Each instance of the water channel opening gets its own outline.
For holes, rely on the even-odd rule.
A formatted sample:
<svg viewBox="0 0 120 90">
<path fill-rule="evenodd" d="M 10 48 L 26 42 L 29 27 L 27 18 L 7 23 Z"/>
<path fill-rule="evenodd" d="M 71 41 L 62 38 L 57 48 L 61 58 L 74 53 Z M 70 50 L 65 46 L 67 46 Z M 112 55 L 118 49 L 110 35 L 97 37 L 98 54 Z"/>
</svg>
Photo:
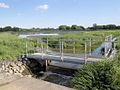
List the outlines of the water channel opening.
<svg viewBox="0 0 120 90">
<path fill-rule="evenodd" d="M 26 64 L 29 68 L 33 74 L 33 78 L 34 77 L 38 79 L 42 79 L 42 80 L 57 84 L 69 87 L 71 86 L 71 81 L 74 75 L 77 70 L 68 69 L 54 66 L 49 66 L 48 64 L 47 70 L 46 72 L 45 61 L 43 63 L 42 61 L 40 62 L 35 59 L 29 58 L 26 63 Z"/>
<path fill-rule="evenodd" d="M 33 76 L 37 76 L 36 77 L 41 75 L 40 71 L 41 73 L 41 71 L 45 72 L 45 68 L 44 63 L 41 63 L 39 62 L 35 59 L 29 58 L 26 62 L 26 64 L 30 71 L 32 72 Z"/>
</svg>

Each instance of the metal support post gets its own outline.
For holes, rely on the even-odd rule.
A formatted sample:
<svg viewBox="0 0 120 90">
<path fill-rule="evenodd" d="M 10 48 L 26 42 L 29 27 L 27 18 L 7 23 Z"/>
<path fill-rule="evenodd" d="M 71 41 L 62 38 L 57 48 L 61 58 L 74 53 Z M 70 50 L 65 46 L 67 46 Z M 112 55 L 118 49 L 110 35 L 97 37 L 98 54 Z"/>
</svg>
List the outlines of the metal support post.
<svg viewBox="0 0 120 90">
<path fill-rule="evenodd" d="M 61 47 L 62 45 L 61 50 L 61 59 L 63 62 L 64 56 L 64 42 L 62 40 L 61 45 L 62 43 Z"/>
<path fill-rule="evenodd" d="M 28 49 L 27 51 L 28 47 L 27 40 L 26 38 L 26 42 L 25 49 L 26 50 L 25 52 L 26 56 L 28 53 Z"/>
<path fill-rule="evenodd" d="M 114 41 L 114 50 L 116 50 L 116 43 Z"/>
<path fill-rule="evenodd" d="M 41 42 L 41 46 L 42 54 L 42 58 L 43 60 L 44 51 L 43 42 Z"/>
<path fill-rule="evenodd" d="M 116 52 L 116 43 L 114 41 L 114 56 Z"/>
<path fill-rule="evenodd" d="M 75 50 L 75 42 L 73 42 L 73 53 L 74 55 L 76 51 Z"/>
<path fill-rule="evenodd" d="M 106 43 L 108 41 L 105 41 L 104 52 L 105 59 L 107 56 L 106 57 L 107 52 Z"/>
<path fill-rule="evenodd" d="M 87 44 L 85 40 L 85 50 L 84 55 L 85 65 L 87 62 Z"/>
<path fill-rule="evenodd" d="M 92 47 L 92 39 L 90 37 L 90 44 L 89 48 L 90 46 L 90 51 L 89 52 L 91 57 Z"/>
<path fill-rule="evenodd" d="M 48 60 L 45 60 L 45 67 L 47 73 L 48 65 Z"/>
<path fill-rule="evenodd" d="M 59 50 L 61 54 L 61 41 L 59 39 Z"/>
<path fill-rule="evenodd" d="M 49 41 L 48 40 L 48 36 L 47 39 L 47 52 L 48 50 L 48 45 Z"/>
</svg>

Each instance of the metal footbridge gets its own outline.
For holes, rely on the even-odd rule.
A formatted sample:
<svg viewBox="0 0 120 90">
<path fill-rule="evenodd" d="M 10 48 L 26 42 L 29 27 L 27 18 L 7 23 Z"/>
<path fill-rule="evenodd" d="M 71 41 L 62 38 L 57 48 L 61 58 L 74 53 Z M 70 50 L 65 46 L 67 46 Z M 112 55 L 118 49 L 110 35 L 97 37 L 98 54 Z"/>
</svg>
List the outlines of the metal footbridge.
<svg viewBox="0 0 120 90">
<path fill-rule="evenodd" d="M 78 68 L 79 66 L 78 65 L 81 65 L 87 63 L 100 61 L 105 59 L 106 58 L 110 58 L 115 56 L 115 43 L 114 43 L 116 39 L 117 38 L 113 38 L 111 35 L 106 37 L 105 41 L 103 41 L 101 45 L 96 49 L 92 50 L 92 42 L 94 42 L 90 40 L 84 41 L 84 49 L 81 51 L 84 53 L 79 53 L 81 52 L 77 47 L 76 49 L 75 44 L 76 42 L 80 42 L 82 41 L 74 40 L 65 40 L 55 41 L 53 42 L 58 42 L 58 43 L 53 45 L 52 43 L 53 48 L 54 47 L 56 46 L 55 50 L 52 48 L 50 48 L 51 44 L 52 41 L 47 40 L 49 39 L 44 40 L 40 40 L 39 38 L 40 43 L 39 41 L 41 47 L 37 47 L 37 52 L 32 53 L 28 53 L 27 47 L 28 48 L 27 42 L 26 45 L 26 55 L 28 60 L 31 59 L 32 59 L 36 60 L 40 62 L 40 61 L 44 61 L 46 62 L 51 61 L 51 63 L 49 64 L 53 65 L 66 67 L 75 68 L 77 64 Z M 67 51 L 65 47 L 66 43 L 67 42 L 71 42 L 73 43 L 72 48 L 73 49 L 68 50 Z M 88 49 L 89 46 L 89 51 Z M 73 53 L 68 53 L 71 52 Z M 29 37 L 31 37 L 30 35 Z M 49 43 L 50 41 L 50 45 Z M 70 45 L 71 47 L 71 44 Z"/>
</svg>

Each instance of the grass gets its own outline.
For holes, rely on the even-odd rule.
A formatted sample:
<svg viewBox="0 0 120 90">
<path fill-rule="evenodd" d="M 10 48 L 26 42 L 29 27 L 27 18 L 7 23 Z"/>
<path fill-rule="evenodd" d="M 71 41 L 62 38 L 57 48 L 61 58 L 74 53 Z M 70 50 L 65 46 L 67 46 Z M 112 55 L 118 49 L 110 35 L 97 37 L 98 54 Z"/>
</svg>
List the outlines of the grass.
<svg viewBox="0 0 120 90">
<path fill-rule="evenodd" d="M 18 56 L 23 55 L 21 54 L 25 53 L 25 40 L 19 39 L 18 38 L 16 34 L 12 34 L 9 32 L 10 33 L 7 32 L 5 33 L 0 33 L 0 60 L 16 60 Z"/>
</svg>

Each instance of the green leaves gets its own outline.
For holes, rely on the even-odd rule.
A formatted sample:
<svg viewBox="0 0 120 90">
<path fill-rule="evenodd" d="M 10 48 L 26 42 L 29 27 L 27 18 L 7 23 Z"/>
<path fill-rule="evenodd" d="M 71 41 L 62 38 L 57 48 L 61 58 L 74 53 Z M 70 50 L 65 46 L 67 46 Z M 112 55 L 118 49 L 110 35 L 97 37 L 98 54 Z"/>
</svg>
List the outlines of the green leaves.
<svg viewBox="0 0 120 90">
<path fill-rule="evenodd" d="M 118 90 L 120 87 L 120 65 L 119 67 L 118 62 L 112 61 L 108 61 L 106 60 L 102 62 L 93 63 L 84 65 L 84 67 L 75 74 L 75 76 L 72 81 L 73 87 L 79 90 Z"/>
</svg>

